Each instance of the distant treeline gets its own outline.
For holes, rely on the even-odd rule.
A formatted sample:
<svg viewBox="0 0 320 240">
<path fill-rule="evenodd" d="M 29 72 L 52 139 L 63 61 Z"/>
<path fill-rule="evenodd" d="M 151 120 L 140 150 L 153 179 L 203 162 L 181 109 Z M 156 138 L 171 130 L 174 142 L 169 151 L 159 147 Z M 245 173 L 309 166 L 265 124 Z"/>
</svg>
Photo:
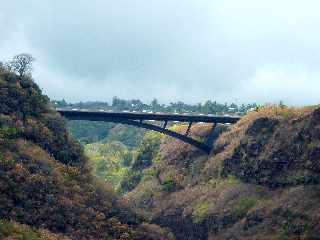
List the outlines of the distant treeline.
<svg viewBox="0 0 320 240">
<path fill-rule="evenodd" d="M 137 99 L 129 100 L 121 99 L 117 97 L 114 97 L 111 104 L 107 102 L 101 102 L 97 101 L 93 102 L 88 102 L 68 103 L 64 100 L 57 101 L 53 101 L 54 106 L 58 108 L 65 108 L 88 109 L 92 109 L 120 111 L 154 112 L 189 113 L 219 114 L 238 113 L 245 113 L 258 107 L 257 103 L 249 104 L 244 104 L 238 105 L 234 103 L 229 104 L 224 102 L 224 104 L 209 100 L 203 103 L 199 103 L 194 105 L 185 103 L 181 101 L 175 102 L 168 104 L 160 104 L 157 99 L 152 100 L 150 104 L 143 103 L 142 101 Z"/>
</svg>

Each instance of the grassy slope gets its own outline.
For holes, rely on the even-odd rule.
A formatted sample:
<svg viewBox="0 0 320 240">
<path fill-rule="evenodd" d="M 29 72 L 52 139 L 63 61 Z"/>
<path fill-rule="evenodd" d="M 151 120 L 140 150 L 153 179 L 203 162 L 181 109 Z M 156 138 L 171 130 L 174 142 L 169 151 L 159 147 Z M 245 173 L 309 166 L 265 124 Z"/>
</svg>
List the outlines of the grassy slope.
<svg viewBox="0 0 320 240">
<path fill-rule="evenodd" d="M 141 182 L 123 198 L 124 202 L 129 202 L 136 211 L 143 215 L 152 222 L 171 229 L 178 239 L 316 239 L 320 234 L 320 214 L 319 210 L 320 190 L 319 183 L 320 172 L 319 165 L 320 153 L 319 148 L 320 132 L 320 112 L 315 106 L 301 109 L 288 108 L 284 106 L 267 106 L 245 116 L 242 120 L 220 136 L 216 142 L 212 154 L 208 157 L 197 150 L 176 140 L 168 138 L 162 141 L 157 157 L 149 168 L 143 170 L 144 175 Z M 201 126 L 193 132 L 200 132 Z"/>
</svg>

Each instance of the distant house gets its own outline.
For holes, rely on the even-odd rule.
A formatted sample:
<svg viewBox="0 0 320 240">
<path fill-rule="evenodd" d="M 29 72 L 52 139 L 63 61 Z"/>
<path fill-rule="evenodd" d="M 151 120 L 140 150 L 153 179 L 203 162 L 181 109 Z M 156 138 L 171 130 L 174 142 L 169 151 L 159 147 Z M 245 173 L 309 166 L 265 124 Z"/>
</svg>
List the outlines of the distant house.
<svg viewBox="0 0 320 240">
<path fill-rule="evenodd" d="M 254 107 L 250 108 L 246 111 L 249 112 L 253 111 L 257 108 L 252 108 Z"/>
<path fill-rule="evenodd" d="M 236 112 L 238 110 L 234 107 L 229 107 L 228 110 L 228 112 Z"/>
</svg>

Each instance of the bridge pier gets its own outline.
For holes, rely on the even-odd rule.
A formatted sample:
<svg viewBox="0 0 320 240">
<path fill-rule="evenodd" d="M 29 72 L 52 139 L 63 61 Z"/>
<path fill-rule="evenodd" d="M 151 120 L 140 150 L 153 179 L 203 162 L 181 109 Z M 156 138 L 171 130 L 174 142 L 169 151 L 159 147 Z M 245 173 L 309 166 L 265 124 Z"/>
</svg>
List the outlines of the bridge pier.
<svg viewBox="0 0 320 240">
<path fill-rule="evenodd" d="M 167 129 L 166 128 L 168 121 L 164 121 L 163 128 L 163 129 Z"/>
<path fill-rule="evenodd" d="M 192 125 L 193 123 L 194 122 L 189 122 L 189 124 L 187 130 L 185 134 L 185 136 L 188 136 Z"/>
</svg>

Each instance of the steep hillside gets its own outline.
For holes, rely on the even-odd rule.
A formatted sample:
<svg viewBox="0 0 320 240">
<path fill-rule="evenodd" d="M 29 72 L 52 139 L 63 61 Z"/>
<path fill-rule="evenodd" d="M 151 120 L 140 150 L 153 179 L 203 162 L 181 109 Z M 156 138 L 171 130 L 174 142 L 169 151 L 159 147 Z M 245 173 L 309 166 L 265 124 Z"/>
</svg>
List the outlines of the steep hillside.
<svg viewBox="0 0 320 240">
<path fill-rule="evenodd" d="M 145 224 L 141 225 L 141 221 L 124 206 L 119 206 L 113 193 L 105 184 L 100 184 L 91 175 L 87 159 L 81 146 L 69 136 L 66 130 L 66 123 L 54 110 L 50 108 L 48 98 L 42 94 L 38 86 L 29 77 L 20 77 L 11 72 L 4 71 L 0 73 L 0 204 L 1 234 L 9 239 L 16 231 L 19 236 L 11 239 L 41 239 L 40 229 L 46 229 L 53 233 L 62 234 L 72 239 L 171 239 L 170 234 L 156 226 Z M 25 238 L 23 234 L 29 234 L 28 226 L 19 228 L 20 224 L 32 226 L 31 235 L 36 233 L 35 237 Z M 9 229 L 12 224 L 12 231 L 3 230 L 5 224 Z M 7 221 L 16 222 L 11 224 Z"/>
<path fill-rule="evenodd" d="M 171 229 L 177 239 L 307 239 L 319 239 L 320 233 L 320 143 L 320 108 L 314 107 L 299 109 L 295 109 L 282 106 L 268 106 L 248 114 L 240 121 L 221 134 L 215 143 L 212 152 L 209 157 L 198 150 L 179 141 L 168 138 L 163 138 L 159 148 L 150 160 L 150 165 L 141 169 L 142 174 L 141 181 L 128 193 L 121 200 L 130 204 L 135 211 L 142 215 L 151 222 Z M 197 125 L 193 130 L 193 134 L 205 134 L 207 128 Z"/>
</svg>

